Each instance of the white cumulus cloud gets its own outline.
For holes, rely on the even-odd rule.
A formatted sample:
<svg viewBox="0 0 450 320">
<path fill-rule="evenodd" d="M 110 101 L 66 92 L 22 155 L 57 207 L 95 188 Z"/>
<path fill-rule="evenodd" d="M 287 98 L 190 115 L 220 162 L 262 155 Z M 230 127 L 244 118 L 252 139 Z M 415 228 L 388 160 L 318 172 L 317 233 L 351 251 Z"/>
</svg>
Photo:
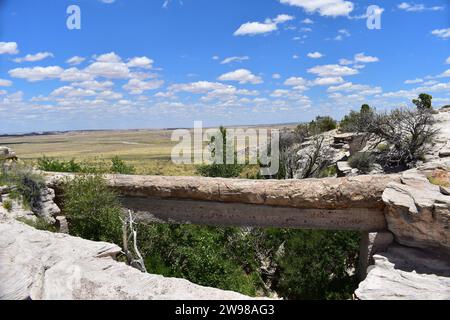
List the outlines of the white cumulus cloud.
<svg viewBox="0 0 450 320">
<path fill-rule="evenodd" d="M 363 53 L 357 53 L 354 58 L 356 62 L 365 63 L 369 63 L 378 62 L 379 60 L 379 58 L 372 56 L 367 56 Z"/>
<path fill-rule="evenodd" d="M 313 53 L 308 53 L 307 55 L 309 58 L 316 59 L 322 58 L 324 55 L 319 52 L 311 52 Z"/>
<path fill-rule="evenodd" d="M 153 60 L 147 57 L 143 56 L 144 57 L 135 57 L 130 60 L 127 64 L 128 67 L 132 67 L 148 69 L 152 69 L 152 66 L 154 62 Z"/>
<path fill-rule="evenodd" d="M 437 37 L 444 39 L 446 39 L 450 38 L 450 28 L 446 28 L 448 29 L 437 29 L 432 31 L 431 34 L 436 36 Z"/>
<path fill-rule="evenodd" d="M 329 65 L 326 65 L 316 66 L 307 70 L 310 73 L 317 74 L 318 76 L 326 78 L 327 77 L 331 77 L 348 76 L 358 74 L 358 70 L 345 66 L 333 64 Z"/>
<path fill-rule="evenodd" d="M 0 79 L 0 87 L 8 87 L 12 85 L 12 82 L 9 80 L 4 79 Z"/>
<path fill-rule="evenodd" d="M 284 23 L 294 19 L 294 17 L 286 14 L 282 14 L 273 19 L 267 19 L 263 22 L 248 22 L 241 25 L 234 33 L 235 36 L 253 35 L 269 33 L 278 30 L 278 24 Z"/>
<path fill-rule="evenodd" d="M 148 81 L 148 82 L 137 79 L 130 79 L 128 83 L 123 86 L 124 89 L 130 92 L 130 94 L 136 95 L 137 94 L 141 94 L 145 91 L 158 89 L 159 88 L 163 85 L 164 81 L 160 80 Z"/>
<path fill-rule="evenodd" d="M 0 42 L 0 54 L 15 54 L 19 53 L 18 46 L 16 42 Z"/>
<path fill-rule="evenodd" d="M 419 4 L 403 2 L 397 6 L 400 9 L 409 12 L 414 12 L 431 11 L 435 11 L 444 10 L 444 7 L 442 6 L 437 6 L 427 7 L 427 6 L 423 4 Z"/>
<path fill-rule="evenodd" d="M 39 81 L 43 80 L 59 78 L 64 71 L 65 70 L 58 66 L 47 66 L 49 67 L 44 67 L 22 68 L 16 68 L 9 71 L 9 74 L 11 77 L 25 79 L 31 82 Z"/>
<path fill-rule="evenodd" d="M 240 62 L 244 61 L 249 60 L 249 57 L 247 56 L 232 56 L 234 57 L 229 57 L 224 59 L 224 60 L 219 63 L 223 64 L 227 64 L 235 62 Z"/>
<path fill-rule="evenodd" d="M 246 69 L 240 69 L 221 75 L 218 79 L 218 80 L 223 81 L 235 81 L 240 83 L 241 84 L 251 83 L 252 84 L 258 84 L 263 83 L 263 81 L 261 77 L 255 75 L 250 71 Z"/>
<path fill-rule="evenodd" d="M 50 57 L 54 57 L 54 55 L 52 53 L 48 52 L 38 52 L 40 53 L 32 54 L 28 54 L 24 57 L 19 58 L 15 58 L 13 61 L 17 63 L 28 62 L 35 62 L 43 60 Z"/>
<path fill-rule="evenodd" d="M 71 65 L 76 65 L 80 64 L 85 61 L 85 58 L 79 56 L 76 56 L 72 57 L 65 62 Z"/>
<path fill-rule="evenodd" d="M 348 16 L 352 12 L 354 8 L 354 4 L 350 1 L 338 0 L 278 0 L 283 4 L 300 7 L 309 13 L 318 13 L 322 16 L 329 16 L 333 17 L 340 16 Z"/>
</svg>

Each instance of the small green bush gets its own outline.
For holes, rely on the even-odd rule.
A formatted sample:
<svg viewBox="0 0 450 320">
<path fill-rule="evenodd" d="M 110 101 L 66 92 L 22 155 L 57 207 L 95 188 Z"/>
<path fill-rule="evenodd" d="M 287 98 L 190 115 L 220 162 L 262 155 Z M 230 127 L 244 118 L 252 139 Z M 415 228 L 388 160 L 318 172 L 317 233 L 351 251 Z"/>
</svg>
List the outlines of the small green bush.
<svg viewBox="0 0 450 320">
<path fill-rule="evenodd" d="M 135 172 L 135 168 L 132 166 L 127 164 L 117 156 L 116 156 L 111 160 L 112 162 L 111 171 L 112 173 L 123 174 L 134 174 Z"/>
<path fill-rule="evenodd" d="M 332 118 L 328 116 L 322 117 L 318 115 L 315 119 L 308 123 L 303 123 L 298 125 L 295 130 L 296 135 L 301 138 L 301 141 L 305 137 L 307 137 L 319 134 L 333 130 L 337 128 L 337 122 Z"/>
<path fill-rule="evenodd" d="M 108 167 L 106 164 L 102 164 L 96 163 L 94 164 L 86 162 L 78 162 L 73 159 L 69 161 L 60 160 L 56 159 L 52 159 L 44 156 L 38 160 L 37 166 L 40 170 L 52 172 L 82 173 L 100 174 L 104 173 L 135 174 L 135 168 L 132 166 L 127 164 L 116 155 L 111 161 L 111 166 Z"/>
<path fill-rule="evenodd" d="M 216 163 L 201 165 L 196 168 L 198 174 L 202 176 L 209 177 L 217 177 L 230 178 L 239 177 L 246 166 L 242 164 L 238 164 L 236 159 L 233 164 L 227 164 L 226 158 L 227 152 L 231 152 L 227 148 L 227 141 L 226 137 L 227 135 L 227 131 L 225 127 L 220 127 L 220 131 L 222 135 L 222 148 L 223 148 L 222 152 L 223 156 L 222 163 Z M 214 138 L 213 137 L 209 143 L 213 156 L 215 155 L 216 149 L 215 151 L 216 145 Z M 234 154 L 235 160 L 236 156 L 235 150 L 233 150 Z"/>
<path fill-rule="evenodd" d="M 66 182 L 64 189 L 64 195 L 63 212 L 67 217 L 71 235 L 77 236 L 94 241 L 103 241 L 112 242 L 117 244 L 121 244 L 121 233 L 122 223 L 120 218 L 122 211 L 118 198 L 114 192 L 108 188 L 105 181 L 101 176 L 95 175 L 78 176 L 74 180 Z"/>
<path fill-rule="evenodd" d="M 372 167 L 375 162 L 375 158 L 371 153 L 367 152 L 361 152 L 356 154 L 349 158 L 348 162 L 350 166 L 350 167 L 355 168 L 364 173 L 370 172 L 370 171 Z"/>
<path fill-rule="evenodd" d="M 202 165 L 197 167 L 197 172 L 201 175 L 205 177 L 219 177 L 230 178 L 239 177 L 245 166 L 246 165 L 234 164 L 217 164 L 215 163 L 210 165 Z"/>
<path fill-rule="evenodd" d="M 373 124 L 375 114 L 375 110 L 373 110 L 369 105 L 365 104 L 361 106 L 360 112 L 352 111 L 347 115 L 340 121 L 340 130 L 344 132 L 368 132 Z"/>
<path fill-rule="evenodd" d="M 415 106 L 420 110 L 429 110 L 433 109 L 432 105 L 432 101 L 433 97 L 430 95 L 423 93 L 421 93 L 418 98 L 419 99 L 413 99 L 412 101 Z"/>
<path fill-rule="evenodd" d="M 3 205 L 4 209 L 6 209 L 9 213 L 12 209 L 12 207 L 13 205 L 11 200 L 7 199 L 8 200 L 3 201 Z"/>
<path fill-rule="evenodd" d="M 57 228 L 53 225 L 47 222 L 44 218 L 38 217 L 37 217 L 35 221 L 24 217 L 20 217 L 22 218 L 17 218 L 17 220 L 30 226 L 39 230 L 53 232 L 57 232 Z"/>
<path fill-rule="evenodd" d="M 377 146 L 377 150 L 382 153 L 387 152 L 389 149 L 389 145 L 385 143 L 381 143 Z"/>
<path fill-rule="evenodd" d="M 284 253 L 278 260 L 280 268 L 280 277 L 276 292 L 282 297 L 295 300 L 310 299 L 329 299 L 333 300 L 342 299 L 351 299 L 351 295 L 359 284 L 356 274 L 349 271 L 354 270 L 358 260 L 359 236 L 357 232 L 306 230 L 287 230 L 289 235 L 286 239 Z"/>
<path fill-rule="evenodd" d="M 333 177 L 334 176 L 337 174 L 337 166 L 335 165 L 328 167 L 321 171 L 319 175 L 319 178 Z"/>
<path fill-rule="evenodd" d="M 314 134 L 318 134 L 333 130 L 337 128 L 337 122 L 332 118 L 328 116 L 322 117 L 319 116 L 314 120 L 309 123 L 309 131 Z"/>
<path fill-rule="evenodd" d="M 82 168 L 80 164 L 78 163 L 73 159 L 69 161 L 63 161 L 56 159 L 51 159 L 44 156 L 44 157 L 38 159 L 38 167 L 40 170 L 54 172 L 68 172 L 72 173 L 77 172 L 81 172 Z"/>
</svg>

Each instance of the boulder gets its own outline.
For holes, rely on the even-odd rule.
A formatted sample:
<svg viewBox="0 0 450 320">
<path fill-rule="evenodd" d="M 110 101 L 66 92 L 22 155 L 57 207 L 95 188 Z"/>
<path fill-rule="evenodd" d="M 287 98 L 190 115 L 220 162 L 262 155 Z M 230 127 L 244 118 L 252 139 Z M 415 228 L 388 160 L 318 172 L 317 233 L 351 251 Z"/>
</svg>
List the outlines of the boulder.
<svg viewBox="0 0 450 320">
<path fill-rule="evenodd" d="M 394 235 L 390 232 L 387 231 L 385 232 L 363 233 L 361 238 L 360 245 L 360 253 L 358 271 L 359 269 L 359 279 L 364 280 L 367 274 L 367 270 L 368 266 L 373 265 L 374 261 L 373 256 L 378 253 L 385 252 L 388 248 L 394 241 Z"/>
<path fill-rule="evenodd" d="M 395 236 L 397 242 L 404 245 L 421 248 L 438 248 L 450 250 L 450 196 L 443 194 L 440 187 L 431 183 L 427 176 L 432 177 L 442 177 L 443 174 L 437 170 L 432 171 L 431 175 L 417 169 L 413 169 L 402 174 L 401 183 L 395 182 L 389 184 L 383 193 L 382 198 L 386 206 L 385 212 L 388 228 Z"/>
<path fill-rule="evenodd" d="M 56 222 L 56 226 L 59 233 L 62 233 L 69 234 L 69 229 L 68 222 L 65 216 L 59 216 L 55 217 Z"/>
<path fill-rule="evenodd" d="M 435 300 L 439 299 L 446 300 L 450 300 L 450 256 L 442 253 L 394 245 L 389 248 L 386 252 L 378 254 L 374 256 L 375 264 L 368 269 L 368 274 L 365 280 L 359 284 L 359 286 L 355 293 L 356 297 L 361 300 Z"/>
<path fill-rule="evenodd" d="M 340 161 L 336 163 L 338 164 L 337 165 L 338 177 L 343 177 L 347 176 L 351 174 L 353 168 L 349 165 L 347 161 Z"/>
<path fill-rule="evenodd" d="M 11 199 L 9 195 L 10 194 L 2 194 L 4 195 L 0 195 L 0 215 L 6 216 L 6 215 L 12 218 L 17 219 L 24 219 L 32 222 L 36 221 L 36 217 L 35 215 L 31 210 L 25 209 L 21 203 L 15 199 Z M 11 203 L 11 210 L 7 210 L 4 206 L 5 201 L 10 201 Z"/>
<path fill-rule="evenodd" d="M 450 157 L 450 110 L 444 109 L 438 112 L 434 115 L 435 127 L 439 130 L 428 153 L 425 157 L 431 161 L 439 161 L 439 159 L 446 158 Z"/>
<path fill-rule="evenodd" d="M 41 192 L 39 200 L 34 206 L 33 211 L 38 216 L 45 219 L 49 223 L 55 223 L 55 217 L 59 215 L 61 211 L 54 201 L 55 195 L 55 191 L 50 188 L 44 188 Z"/>
<path fill-rule="evenodd" d="M 7 147 L 3 146 L 0 146 L 0 160 L 16 159 L 17 158 L 15 152 L 11 149 Z"/>
<path fill-rule="evenodd" d="M 442 186 L 440 186 L 440 190 L 443 195 L 450 196 L 450 187 Z"/>
<path fill-rule="evenodd" d="M 443 148 L 439 151 L 439 157 L 443 158 L 446 157 L 450 157 L 450 143 L 448 144 Z"/>
<path fill-rule="evenodd" d="M 350 133 L 336 133 L 333 137 L 333 143 L 338 146 L 340 145 L 347 149 L 350 153 L 350 155 L 352 155 L 356 153 L 361 151 L 366 146 L 367 142 L 367 138 L 365 134 L 352 132 Z"/>
</svg>

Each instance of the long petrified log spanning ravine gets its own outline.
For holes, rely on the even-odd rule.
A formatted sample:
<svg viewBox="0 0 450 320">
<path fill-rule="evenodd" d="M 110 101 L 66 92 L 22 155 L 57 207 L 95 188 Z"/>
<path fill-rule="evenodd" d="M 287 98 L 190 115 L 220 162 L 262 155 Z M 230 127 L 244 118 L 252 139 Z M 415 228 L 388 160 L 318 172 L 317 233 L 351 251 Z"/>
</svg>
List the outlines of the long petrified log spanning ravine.
<svg viewBox="0 0 450 320">
<path fill-rule="evenodd" d="M 366 176 L 343 178 L 296 180 L 249 180 L 216 178 L 106 175 L 107 184 L 122 196 L 124 206 L 135 211 L 141 219 L 160 219 L 166 221 L 212 225 L 232 226 L 279 227 L 367 231 L 379 231 L 386 230 L 386 220 L 384 216 L 384 205 L 381 195 L 389 183 L 401 181 L 398 175 Z M 63 181 L 74 178 L 74 174 L 46 173 L 47 185 L 58 190 Z"/>
</svg>

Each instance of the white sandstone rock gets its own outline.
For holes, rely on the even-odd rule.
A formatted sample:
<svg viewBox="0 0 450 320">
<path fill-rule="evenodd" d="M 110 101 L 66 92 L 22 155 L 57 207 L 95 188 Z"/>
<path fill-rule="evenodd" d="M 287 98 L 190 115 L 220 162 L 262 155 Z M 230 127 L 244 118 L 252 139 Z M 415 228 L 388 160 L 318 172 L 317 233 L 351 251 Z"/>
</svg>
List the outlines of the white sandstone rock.
<svg viewBox="0 0 450 320">
<path fill-rule="evenodd" d="M 369 266 L 367 278 L 361 283 L 355 293 L 358 299 L 365 300 L 450 300 L 450 257 L 442 253 L 431 252 L 418 249 L 396 246 L 392 246 L 385 252 L 374 256 L 375 265 L 370 267 Z"/>
<path fill-rule="evenodd" d="M 198 299 L 202 300 L 217 299 L 250 299 L 245 296 L 237 293 L 199 286 L 186 280 L 162 277 L 157 275 L 145 274 L 113 259 L 121 250 L 117 245 L 107 243 L 94 242 L 61 234 L 39 231 L 14 220 L 0 216 L 0 299 L 31 299 L 35 300 L 48 299 L 68 299 L 93 300 L 106 299 L 116 300 L 143 299 L 147 300 L 182 299 Z"/>
</svg>

